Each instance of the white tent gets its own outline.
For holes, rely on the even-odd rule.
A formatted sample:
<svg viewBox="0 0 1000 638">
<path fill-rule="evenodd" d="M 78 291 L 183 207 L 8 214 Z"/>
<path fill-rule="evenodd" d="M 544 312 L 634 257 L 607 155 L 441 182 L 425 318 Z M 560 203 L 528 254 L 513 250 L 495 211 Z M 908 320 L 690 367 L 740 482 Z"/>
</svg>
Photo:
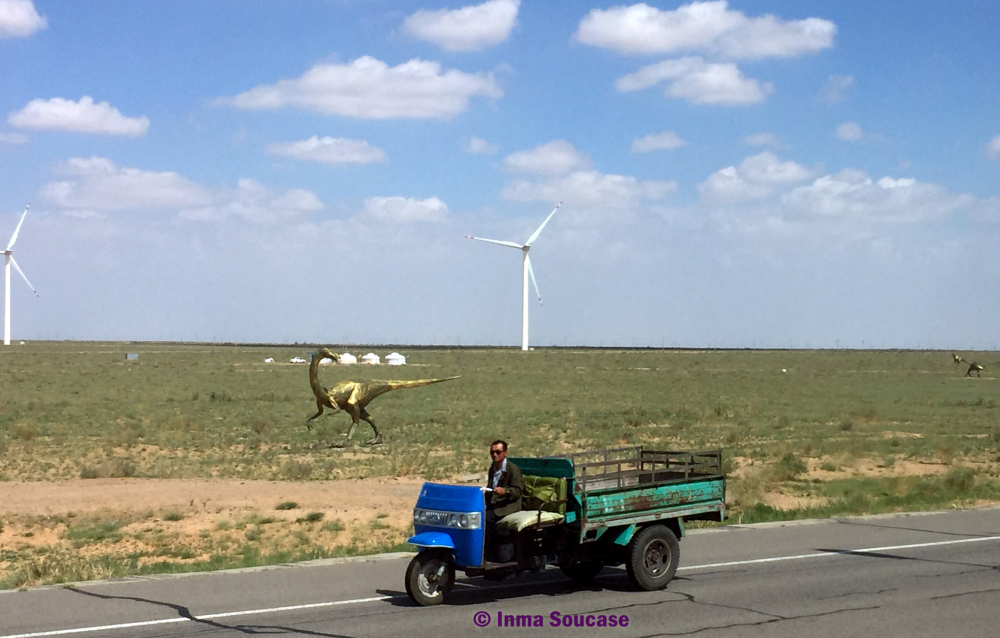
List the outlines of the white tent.
<svg viewBox="0 0 1000 638">
<path fill-rule="evenodd" d="M 339 360 L 340 364 L 357 364 L 357 359 L 354 355 L 345 352 L 341 355 Z"/>
<path fill-rule="evenodd" d="M 391 365 L 406 365 L 406 357 L 405 357 L 397 352 L 392 352 L 386 356 L 386 364 Z"/>
<path fill-rule="evenodd" d="M 366 364 L 376 365 L 381 363 L 379 356 L 373 353 L 369 352 L 362 357 L 362 362 Z"/>
</svg>

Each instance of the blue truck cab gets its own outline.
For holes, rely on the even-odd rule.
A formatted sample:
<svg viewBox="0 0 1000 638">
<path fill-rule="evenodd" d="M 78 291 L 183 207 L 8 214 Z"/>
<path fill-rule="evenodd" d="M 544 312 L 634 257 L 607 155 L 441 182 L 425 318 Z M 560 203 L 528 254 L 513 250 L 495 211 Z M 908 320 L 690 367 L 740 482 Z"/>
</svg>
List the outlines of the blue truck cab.
<svg viewBox="0 0 1000 638">
<path fill-rule="evenodd" d="M 477 567 L 483 563 L 484 538 L 485 502 L 482 489 L 476 486 L 462 486 L 424 483 L 413 512 L 414 535 L 406 541 L 421 548 L 444 548 L 450 550 L 455 565 L 461 567 Z"/>
<path fill-rule="evenodd" d="M 485 487 L 424 483 L 413 511 L 414 535 L 407 540 L 420 549 L 407 568 L 405 582 L 408 596 L 421 606 L 443 603 L 454 583 L 456 569 L 494 581 L 523 571 L 538 571 L 550 564 L 557 565 L 570 578 L 583 581 L 594 578 L 604 567 L 625 564 L 629 579 L 641 590 L 663 589 L 672 578 L 679 562 L 679 539 L 683 537 L 684 519 L 724 520 L 725 512 L 725 479 L 721 470 L 721 451 L 695 452 L 650 451 L 636 446 L 561 456 L 534 458 L 510 458 L 522 471 L 525 483 L 521 510 L 498 521 L 491 548 L 485 547 Z"/>
</svg>

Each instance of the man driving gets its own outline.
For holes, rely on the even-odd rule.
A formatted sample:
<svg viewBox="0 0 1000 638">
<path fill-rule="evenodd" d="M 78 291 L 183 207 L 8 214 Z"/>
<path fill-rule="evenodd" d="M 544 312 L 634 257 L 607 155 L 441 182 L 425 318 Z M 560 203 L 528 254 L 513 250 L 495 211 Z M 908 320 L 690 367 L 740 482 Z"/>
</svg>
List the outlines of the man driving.
<svg viewBox="0 0 1000 638">
<path fill-rule="evenodd" d="M 492 490 L 485 493 L 486 502 L 485 529 L 485 547 L 488 552 L 491 547 L 491 541 L 496 529 L 496 523 L 505 516 L 521 510 L 524 484 L 521 470 L 517 465 L 507 459 L 507 442 L 500 440 L 495 440 L 490 447 L 490 454 L 492 462 L 488 474 L 488 485 Z"/>
</svg>

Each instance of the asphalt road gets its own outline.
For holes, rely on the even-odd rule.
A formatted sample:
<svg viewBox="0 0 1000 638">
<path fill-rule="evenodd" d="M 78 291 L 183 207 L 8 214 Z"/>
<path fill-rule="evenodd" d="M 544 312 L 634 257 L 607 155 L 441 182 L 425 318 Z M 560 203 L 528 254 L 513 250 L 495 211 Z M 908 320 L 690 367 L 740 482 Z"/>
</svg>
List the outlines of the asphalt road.
<svg viewBox="0 0 1000 638">
<path fill-rule="evenodd" d="M 459 578 L 451 604 L 428 608 L 411 607 L 402 587 L 407 557 L 247 571 L 97 583 L 0 594 L 0 638 L 36 636 L 236 636 L 249 634 L 350 637 L 517 635 L 671 636 L 675 635 L 799 637 L 880 636 L 1000 636 L 1000 508 L 902 516 L 857 518 L 779 525 L 742 526 L 691 534 L 681 542 L 681 569 L 664 592 L 633 592 L 622 570 L 608 568 L 589 586 L 572 583 L 555 570 L 496 583 Z M 553 613 L 565 614 L 628 617 L 626 628 L 552 627 Z M 540 616 L 544 627 L 497 627 L 498 615 Z M 477 611 L 489 624 L 482 629 L 473 622 Z"/>
</svg>

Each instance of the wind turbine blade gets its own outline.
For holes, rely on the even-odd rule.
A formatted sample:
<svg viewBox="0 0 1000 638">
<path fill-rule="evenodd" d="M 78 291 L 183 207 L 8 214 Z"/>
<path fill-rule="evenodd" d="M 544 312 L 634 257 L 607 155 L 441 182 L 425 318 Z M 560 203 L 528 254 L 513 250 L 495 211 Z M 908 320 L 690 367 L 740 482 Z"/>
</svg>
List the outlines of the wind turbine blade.
<svg viewBox="0 0 1000 638">
<path fill-rule="evenodd" d="M 538 289 L 537 282 L 534 275 L 530 260 L 530 257 L 526 256 L 525 259 L 527 263 L 527 269 L 530 277 L 535 289 L 538 300 L 540 304 L 542 303 L 540 293 Z"/>
<path fill-rule="evenodd" d="M 35 294 L 35 295 L 40 297 L 37 291 L 32 285 L 23 272 L 19 267 L 12 255 L 11 254 L 10 259 L 11 263 Z"/>
<path fill-rule="evenodd" d="M 525 245 L 530 246 L 538 237 L 545 226 L 560 207 L 562 202 L 559 203 L 529 239 L 525 243 Z"/>
<path fill-rule="evenodd" d="M 13 234 L 6 249 L 7 251 L 11 250 L 15 243 L 20 229 L 23 222 L 30 207 L 29 203 L 22 215 L 22 217 Z"/>
<path fill-rule="evenodd" d="M 501 245 L 516 248 L 520 250 L 524 247 L 519 244 L 513 242 L 480 238 L 481 237 L 466 236 L 467 238 L 482 241 Z"/>
</svg>

